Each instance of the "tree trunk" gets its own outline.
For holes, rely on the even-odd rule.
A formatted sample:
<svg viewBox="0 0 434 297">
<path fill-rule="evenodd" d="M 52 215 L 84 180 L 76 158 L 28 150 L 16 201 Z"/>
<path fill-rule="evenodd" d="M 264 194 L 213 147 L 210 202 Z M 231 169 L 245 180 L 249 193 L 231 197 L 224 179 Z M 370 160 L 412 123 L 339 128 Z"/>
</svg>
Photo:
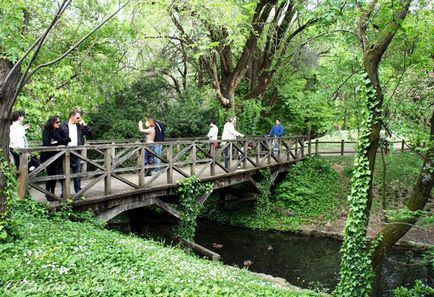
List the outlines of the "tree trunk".
<svg viewBox="0 0 434 297">
<path fill-rule="evenodd" d="M 0 147 L 3 158 L 9 161 L 9 140 L 10 120 L 10 116 L 13 104 L 13 97 L 17 86 L 20 70 L 17 68 L 11 76 L 7 83 L 7 85 L 2 88 L 6 78 L 13 66 L 11 62 L 3 58 L 0 58 L 0 89 L 3 89 L 4 91 L 0 93 Z M 4 193 L 0 192 L 0 213 L 4 212 L 6 199 Z M 3 172 L 0 170 L 0 189 L 4 189 L 6 184 L 6 178 Z"/>
<path fill-rule="evenodd" d="M 412 211 L 423 210 L 431 196 L 431 192 L 434 185 L 434 173 L 432 169 L 434 165 L 434 113 L 433 111 L 430 121 L 431 126 L 430 135 L 429 148 L 416 184 L 413 189 L 413 191 L 406 205 L 407 208 Z M 383 257 L 399 239 L 403 237 L 412 227 L 418 221 L 418 216 L 414 216 L 414 217 L 393 222 L 387 225 L 378 233 L 377 238 L 382 237 L 380 242 L 373 252 L 372 257 L 372 264 L 374 268 L 378 265 Z"/>
</svg>

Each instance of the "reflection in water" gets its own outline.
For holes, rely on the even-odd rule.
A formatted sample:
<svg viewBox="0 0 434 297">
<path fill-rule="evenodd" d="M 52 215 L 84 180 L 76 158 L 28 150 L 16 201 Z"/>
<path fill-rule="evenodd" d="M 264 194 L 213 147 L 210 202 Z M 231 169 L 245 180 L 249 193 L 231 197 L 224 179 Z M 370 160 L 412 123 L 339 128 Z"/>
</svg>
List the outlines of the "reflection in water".
<svg viewBox="0 0 434 297">
<path fill-rule="evenodd" d="M 247 229 L 220 225 L 213 222 L 201 221 L 197 229 L 196 242 L 220 254 L 224 263 L 243 267 L 246 260 L 250 270 L 284 278 L 294 285 L 307 288 L 317 288 L 324 291 L 331 291 L 338 282 L 340 258 L 339 254 L 340 242 L 336 240 L 293 235 L 288 233 L 254 231 Z M 395 287 L 412 285 L 417 278 L 427 283 L 429 279 L 427 265 L 420 262 L 420 255 L 396 249 L 383 263 L 380 272 L 375 280 L 373 296 L 393 296 L 392 291 Z M 213 243 L 224 245 L 220 248 L 213 247 Z"/>
</svg>

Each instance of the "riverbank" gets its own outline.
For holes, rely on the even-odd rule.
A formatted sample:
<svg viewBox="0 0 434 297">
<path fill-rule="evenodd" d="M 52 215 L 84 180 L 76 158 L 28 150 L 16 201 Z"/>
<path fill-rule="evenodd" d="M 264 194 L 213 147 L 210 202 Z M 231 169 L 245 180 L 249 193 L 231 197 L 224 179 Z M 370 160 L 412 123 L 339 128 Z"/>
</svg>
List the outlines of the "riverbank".
<svg viewBox="0 0 434 297">
<path fill-rule="evenodd" d="M 350 182 L 353 165 L 353 156 L 340 156 L 338 157 L 320 157 L 305 166 L 299 163 L 290 170 L 287 177 L 277 185 L 271 195 L 270 200 L 273 206 L 269 215 L 261 218 L 257 217 L 254 211 L 255 205 L 253 201 L 238 203 L 236 198 L 226 200 L 224 205 L 221 203 L 209 204 L 203 213 L 203 217 L 225 224 L 263 230 L 289 231 L 301 234 L 336 238 L 342 240 L 348 204 L 347 199 L 350 189 Z M 386 223 L 386 213 L 392 210 L 402 208 L 417 178 L 421 164 L 420 158 L 413 153 L 398 153 L 385 156 L 384 163 L 379 155 L 374 177 L 375 186 L 374 193 L 376 197 L 373 202 L 368 230 L 368 238 L 373 238 Z M 419 223 L 400 240 L 399 244 L 410 246 L 428 247 L 434 245 L 434 225 Z M 434 214 L 434 200 L 425 207 L 427 216 Z"/>
<path fill-rule="evenodd" d="M 32 201 L 27 201 L 14 207 L 13 216 L 17 237 L 13 242 L 0 244 L 0 296 L 7 296 L 319 296 L 312 292 L 279 286 L 252 274 L 248 271 L 201 259 L 195 256 L 186 254 L 183 250 L 164 246 L 160 243 L 104 229 L 88 215 L 65 210 L 51 215 L 43 207 Z"/>
</svg>

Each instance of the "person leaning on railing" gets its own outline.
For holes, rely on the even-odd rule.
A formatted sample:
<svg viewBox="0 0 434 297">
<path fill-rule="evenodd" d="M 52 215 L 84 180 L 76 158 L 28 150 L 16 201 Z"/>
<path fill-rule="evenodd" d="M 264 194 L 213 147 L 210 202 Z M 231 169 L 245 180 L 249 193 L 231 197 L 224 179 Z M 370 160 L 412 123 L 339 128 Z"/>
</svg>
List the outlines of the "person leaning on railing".
<svg viewBox="0 0 434 297">
<path fill-rule="evenodd" d="M 56 115 L 50 117 L 44 127 L 42 132 L 42 136 L 43 146 L 52 146 L 67 145 L 71 140 L 71 138 L 67 137 L 64 133 L 60 128 L 60 118 Z M 46 167 L 47 175 L 49 176 L 62 174 L 62 158 L 58 158 Z M 54 194 L 57 180 L 47 180 L 46 183 L 46 190 Z M 41 152 L 41 162 L 44 162 L 49 159 L 53 156 L 59 153 L 55 151 L 53 152 Z M 48 201 L 56 201 L 49 195 L 45 196 Z"/>
<path fill-rule="evenodd" d="M 275 125 L 273 125 L 269 132 L 269 136 L 272 137 L 282 137 L 284 134 L 284 128 L 279 119 L 276 119 Z M 273 154 L 278 154 L 279 150 L 280 150 L 279 143 L 276 139 L 273 139 L 272 142 L 272 146 Z"/>
</svg>

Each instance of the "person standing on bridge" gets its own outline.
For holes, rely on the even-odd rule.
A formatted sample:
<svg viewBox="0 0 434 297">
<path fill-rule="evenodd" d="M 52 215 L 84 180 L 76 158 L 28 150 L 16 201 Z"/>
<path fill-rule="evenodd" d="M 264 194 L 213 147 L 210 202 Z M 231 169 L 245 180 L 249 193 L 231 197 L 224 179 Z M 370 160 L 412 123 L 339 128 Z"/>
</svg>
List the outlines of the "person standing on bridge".
<svg viewBox="0 0 434 297">
<path fill-rule="evenodd" d="M 68 137 L 65 137 L 64 132 L 60 128 L 60 121 L 59 117 L 55 115 L 50 117 L 44 127 L 42 132 L 42 136 L 43 146 L 53 146 L 66 145 L 72 140 Z M 58 175 L 62 174 L 62 162 L 64 158 L 60 157 L 46 167 L 47 176 Z M 46 190 L 54 194 L 57 180 L 47 180 L 46 183 Z M 41 162 L 45 162 L 53 156 L 59 152 L 54 151 L 52 152 L 41 152 Z M 47 194 L 45 196 L 48 201 L 54 201 L 56 200 Z"/>
<path fill-rule="evenodd" d="M 145 123 L 146 127 L 146 129 L 143 128 L 143 122 L 139 121 L 138 125 L 139 127 L 139 131 L 145 133 L 145 139 L 146 139 L 145 143 L 150 144 L 154 144 L 155 136 L 155 123 L 152 117 L 148 116 Z M 145 165 L 148 165 L 153 164 L 153 155 L 147 150 L 145 150 Z M 151 169 L 148 169 L 146 170 L 145 171 L 145 176 L 152 176 Z M 147 149 L 154 151 L 154 145 L 150 145 Z"/>
<path fill-rule="evenodd" d="M 208 139 L 211 141 L 217 141 L 218 139 L 218 128 L 216 124 L 216 120 L 213 118 L 211 118 L 210 121 L 210 129 L 207 135 Z M 212 154 L 217 148 L 219 144 L 216 142 L 210 144 L 210 154 Z"/>
<path fill-rule="evenodd" d="M 154 172 L 157 173 L 160 171 L 160 166 L 161 160 L 158 156 L 162 156 L 161 155 L 162 151 L 162 145 L 157 142 L 161 142 L 165 140 L 165 125 L 159 121 L 154 119 L 152 116 L 148 116 L 147 119 L 152 120 L 154 123 L 155 134 L 154 141 L 156 142 L 154 146 L 154 152 L 157 156 L 155 156 L 154 157 L 154 161 L 155 167 Z"/>
<path fill-rule="evenodd" d="M 69 119 L 61 124 L 60 127 L 62 133 L 64 137 L 70 138 L 70 140 L 67 144 L 67 146 L 72 147 L 83 145 L 85 141 L 84 136 L 89 137 L 93 137 L 94 134 L 91 128 L 83 121 L 81 117 L 81 113 L 79 109 L 75 108 L 69 114 Z M 73 174 L 80 173 L 80 158 L 72 154 L 71 153 L 70 160 L 70 164 Z M 81 190 L 81 180 L 80 176 L 76 176 L 78 177 L 74 177 L 74 188 L 76 194 Z M 63 182 L 62 184 L 62 197 L 63 195 Z"/>
<path fill-rule="evenodd" d="M 11 117 L 10 136 L 10 153 L 12 154 L 14 162 L 16 169 L 19 169 L 20 161 L 20 155 L 14 150 L 17 149 L 27 148 L 28 146 L 26 135 L 26 130 L 30 127 L 28 124 L 24 125 L 23 124 L 25 114 L 22 110 L 13 112 Z"/>
<path fill-rule="evenodd" d="M 228 121 L 224 126 L 222 136 L 222 141 L 227 140 L 236 140 L 237 136 L 240 137 L 244 137 L 244 134 L 241 133 L 235 130 L 235 127 L 237 120 L 236 116 L 231 116 Z M 229 150 L 232 145 L 230 144 L 224 148 L 225 162 L 225 168 L 229 170 Z"/>
<path fill-rule="evenodd" d="M 278 139 L 277 141 L 276 137 L 282 137 L 284 133 L 284 128 L 282 124 L 281 126 L 281 121 L 278 119 L 276 119 L 275 125 L 273 125 L 268 134 L 269 136 L 274 138 L 272 141 L 272 146 L 273 154 L 276 155 L 278 154 L 279 150 L 280 149 Z"/>
</svg>

